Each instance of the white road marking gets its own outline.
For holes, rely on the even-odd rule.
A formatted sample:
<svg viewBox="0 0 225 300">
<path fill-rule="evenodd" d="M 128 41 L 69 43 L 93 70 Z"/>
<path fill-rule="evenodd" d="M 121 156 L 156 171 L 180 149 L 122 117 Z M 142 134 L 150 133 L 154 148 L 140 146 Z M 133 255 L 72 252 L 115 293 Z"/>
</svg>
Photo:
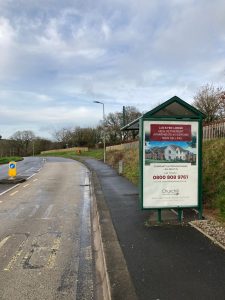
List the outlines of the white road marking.
<svg viewBox="0 0 225 300">
<path fill-rule="evenodd" d="M 37 177 L 36 179 L 33 180 L 33 182 L 38 181 Z"/>
<path fill-rule="evenodd" d="M 59 250 L 60 245 L 61 241 L 61 237 L 58 237 L 54 240 L 53 245 L 51 249 L 51 253 L 48 260 L 47 267 L 48 269 L 52 269 L 53 268 L 55 264 L 57 251 Z"/>
<path fill-rule="evenodd" d="M 9 195 L 12 196 L 16 194 L 17 193 L 19 192 L 17 191 L 14 192 Z"/>
<path fill-rule="evenodd" d="M 1 201 L 0 201 L 1 204 L 3 202 Z"/>
<path fill-rule="evenodd" d="M 44 219 L 48 219 L 49 216 L 53 208 L 53 205 L 52 204 L 50 205 L 49 206 L 46 210 L 43 217 L 41 218 Z"/>
<path fill-rule="evenodd" d="M 4 194 L 17 187 L 18 186 L 20 185 L 18 184 L 16 185 L 11 188 L 10 188 L 5 191 L 1 193 L 0 192 L 0 196 Z"/>
<path fill-rule="evenodd" d="M 35 206 L 29 215 L 29 217 L 31 217 L 35 214 L 38 209 L 39 209 L 40 205 L 35 205 Z"/>
<path fill-rule="evenodd" d="M 26 170 L 24 171 L 27 172 L 33 169 L 35 167 L 32 167 Z"/>
<path fill-rule="evenodd" d="M 0 243 L 0 250 L 2 248 L 7 241 L 11 236 L 8 236 L 4 238 Z"/>
<path fill-rule="evenodd" d="M 35 173 L 33 174 L 29 177 L 26 179 L 28 180 L 34 176 L 35 175 L 37 174 Z"/>
<path fill-rule="evenodd" d="M 31 184 L 27 184 L 22 187 L 24 188 L 30 185 Z"/>
<path fill-rule="evenodd" d="M 24 207 L 20 205 L 18 208 L 14 209 L 13 214 L 13 216 L 16 218 L 23 210 L 24 212 L 25 207 Z"/>
<path fill-rule="evenodd" d="M 20 245 L 14 256 L 12 258 L 8 264 L 6 268 L 4 268 L 4 271 L 10 271 L 8 270 L 12 269 L 13 265 L 15 264 L 17 260 L 21 255 L 23 251 L 23 247 L 26 241 L 25 239 Z"/>
<path fill-rule="evenodd" d="M 85 178 L 84 182 L 85 180 L 84 185 L 89 185 L 90 184 L 89 179 L 89 178 L 86 174 Z"/>
</svg>

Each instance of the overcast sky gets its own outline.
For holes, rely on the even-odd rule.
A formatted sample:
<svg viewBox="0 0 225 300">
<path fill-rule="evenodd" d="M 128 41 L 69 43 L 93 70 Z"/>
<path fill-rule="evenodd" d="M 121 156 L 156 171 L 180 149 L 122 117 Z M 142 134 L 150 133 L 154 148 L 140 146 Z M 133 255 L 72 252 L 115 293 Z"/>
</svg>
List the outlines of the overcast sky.
<svg viewBox="0 0 225 300">
<path fill-rule="evenodd" d="M 0 0 L 0 134 L 5 138 L 11 136 L 16 130 L 33 130 L 35 134 L 44 137 L 51 137 L 52 132 L 63 127 L 80 126 L 94 126 L 102 119 L 102 105 L 92 103 L 97 100 L 105 103 L 106 115 L 110 112 L 121 111 L 123 105 L 133 105 L 141 111 L 147 111 L 175 95 L 190 103 L 199 88 L 206 83 L 212 83 L 217 86 L 225 86 L 225 0 L 77 0 Z"/>
</svg>

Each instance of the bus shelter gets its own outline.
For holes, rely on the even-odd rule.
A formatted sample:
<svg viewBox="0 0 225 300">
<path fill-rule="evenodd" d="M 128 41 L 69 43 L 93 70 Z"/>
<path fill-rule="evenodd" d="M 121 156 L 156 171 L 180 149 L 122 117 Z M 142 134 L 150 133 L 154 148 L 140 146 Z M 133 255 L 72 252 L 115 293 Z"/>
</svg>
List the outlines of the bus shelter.
<svg viewBox="0 0 225 300">
<path fill-rule="evenodd" d="M 178 213 L 178 218 L 181 222 L 183 208 L 194 208 L 198 211 L 200 220 L 202 217 L 202 122 L 204 118 L 204 114 L 178 97 L 175 96 L 123 127 L 122 130 L 139 130 L 139 164 L 140 168 L 139 179 L 139 195 L 141 208 L 147 210 L 158 210 L 158 221 L 161 222 L 161 213 L 163 209 L 176 209 Z"/>
</svg>

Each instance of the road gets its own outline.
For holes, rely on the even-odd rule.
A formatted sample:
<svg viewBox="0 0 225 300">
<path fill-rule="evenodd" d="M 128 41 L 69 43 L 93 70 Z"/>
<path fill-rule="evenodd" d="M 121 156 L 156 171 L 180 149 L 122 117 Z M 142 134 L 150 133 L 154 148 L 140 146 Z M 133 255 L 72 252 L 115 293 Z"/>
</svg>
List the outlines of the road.
<svg viewBox="0 0 225 300">
<path fill-rule="evenodd" d="M 46 160 L 45 158 L 37 157 L 25 157 L 24 160 L 20 161 L 16 163 L 17 169 L 17 177 L 22 178 L 28 179 L 38 172 L 40 171 L 40 170 L 43 166 Z M 0 180 L 9 178 L 8 177 L 8 164 L 3 164 L 5 165 L 0 165 Z M 11 188 L 15 187 L 10 184 L 0 184 L 0 195 L 6 191 Z"/>
<path fill-rule="evenodd" d="M 91 198 L 90 193 L 89 172 L 82 164 L 69 160 L 57 158 L 47 158 L 45 163 L 39 158 L 28 158 L 18 164 L 18 172 L 31 178 L 7 191 L 7 187 L 1 186 L 0 201 L 0 299 L 24 299 L 40 299 L 44 300 L 59 299 L 94 299 L 94 280 L 91 238 L 90 205 Z M 1 172 L 6 167 L 1 167 Z"/>
</svg>

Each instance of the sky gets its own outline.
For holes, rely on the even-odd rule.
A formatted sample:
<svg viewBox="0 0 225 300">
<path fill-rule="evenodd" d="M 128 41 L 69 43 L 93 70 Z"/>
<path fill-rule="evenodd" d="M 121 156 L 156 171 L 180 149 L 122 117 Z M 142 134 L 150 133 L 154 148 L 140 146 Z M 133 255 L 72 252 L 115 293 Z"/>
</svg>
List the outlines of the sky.
<svg viewBox="0 0 225 300">
<path fill-rule="evenodd" d="M 225 0 L 71 0 L 0 0 L 0 134 L 4 138 L 8 138 L 18 130 L 32 130 L 37 136 L 51 138 L 54 132 L 62 128 L 85 127 L 95 127 L 102 118 L 102 105 L 92 101 L 99 101 L 104 103 L 106 113 L 121 111 L 123 106 L 134 106 L 144 113 L 152 109 L 175 95 L 191 104 L 195 95 L 200 87 L 208 83 L 218 86 L 225 86 Z"/>
</svg>

